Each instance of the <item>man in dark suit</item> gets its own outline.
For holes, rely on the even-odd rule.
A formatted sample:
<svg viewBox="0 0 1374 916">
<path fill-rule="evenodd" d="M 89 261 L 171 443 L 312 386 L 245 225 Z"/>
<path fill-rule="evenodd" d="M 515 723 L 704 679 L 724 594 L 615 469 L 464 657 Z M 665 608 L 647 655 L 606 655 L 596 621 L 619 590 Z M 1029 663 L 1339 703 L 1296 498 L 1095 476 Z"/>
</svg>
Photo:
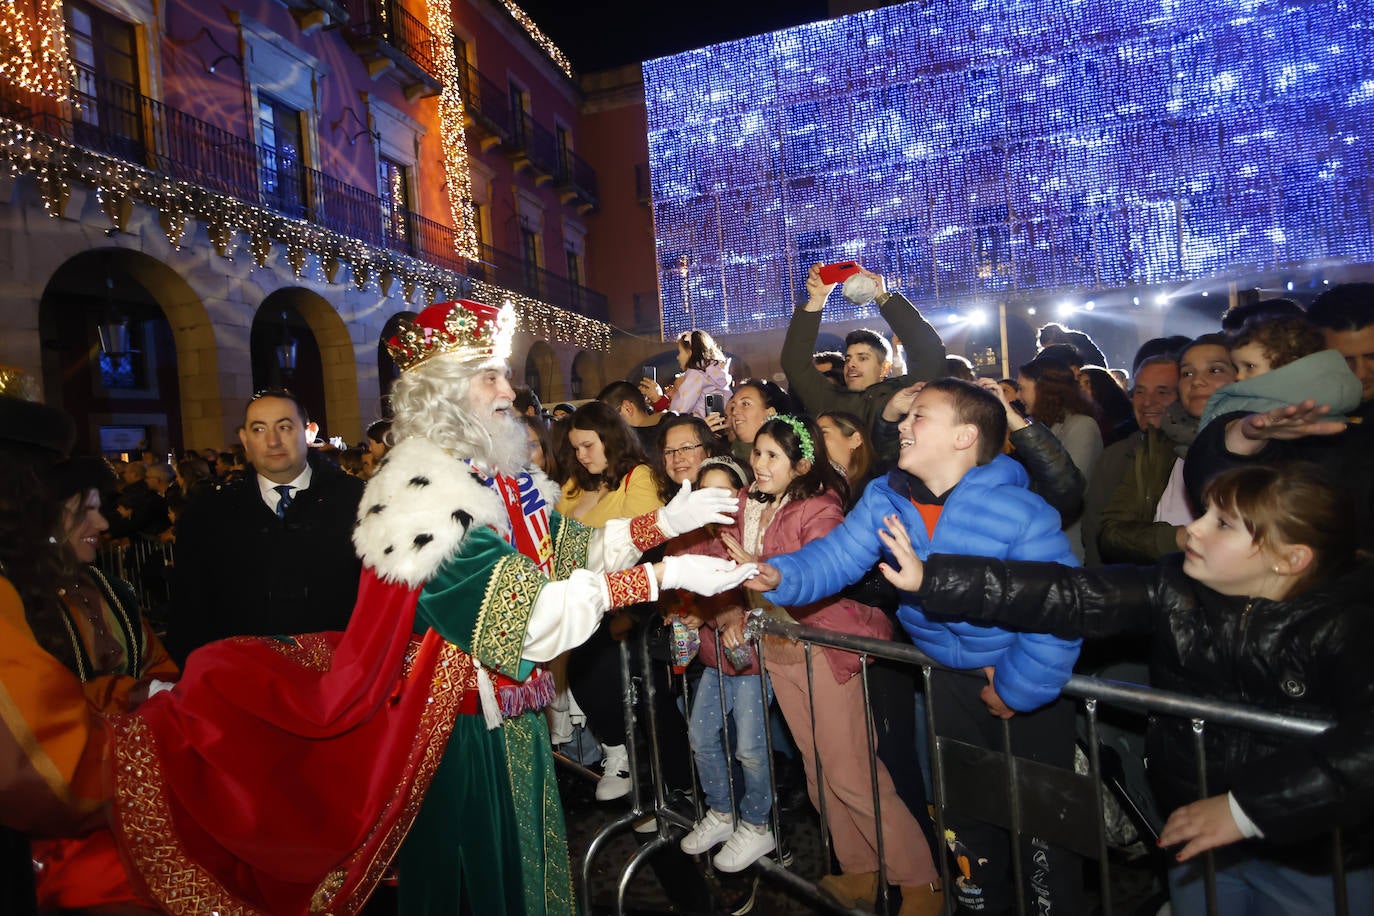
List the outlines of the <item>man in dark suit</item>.
<svg viewBox="0 0 1374 916">
<path fill-rule="evenodd" d="M 171 611 L 166 646 L 180 664 L 192 650 L 211 641 L 237 635 L 282 635 L 344 629 L 353 609 L 360 567 L 350 539 L 364 483 L 309 453 L 308 414 L 293 394 L 280 388 L 254 397 L 247 406 L 239 436 L 251 465 L 245 478 L 223 486 L 187 507 L 177 526 L 177 547 Z"/>
</svg>

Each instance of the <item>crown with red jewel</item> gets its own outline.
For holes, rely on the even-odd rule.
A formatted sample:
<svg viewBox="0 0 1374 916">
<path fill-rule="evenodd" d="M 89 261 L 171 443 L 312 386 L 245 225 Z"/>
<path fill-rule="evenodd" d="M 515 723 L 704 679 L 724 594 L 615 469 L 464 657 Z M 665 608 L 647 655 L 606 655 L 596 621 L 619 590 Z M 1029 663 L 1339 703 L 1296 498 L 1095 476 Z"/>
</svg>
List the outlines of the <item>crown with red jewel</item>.
<svg viewBox="0 0 1374 916">
<path fill-rule="evenodd" d="M 508 304 L 501 308 L 469 299 L 432 304 L 412 320 L 401 319 L 399 332 L 387 342 L 387 349 L 400 371 L 404 372 L 437 355 L 454 354 L 478 361 L 509 358 L 516 324 L 514 308 Z"/>
</svg>

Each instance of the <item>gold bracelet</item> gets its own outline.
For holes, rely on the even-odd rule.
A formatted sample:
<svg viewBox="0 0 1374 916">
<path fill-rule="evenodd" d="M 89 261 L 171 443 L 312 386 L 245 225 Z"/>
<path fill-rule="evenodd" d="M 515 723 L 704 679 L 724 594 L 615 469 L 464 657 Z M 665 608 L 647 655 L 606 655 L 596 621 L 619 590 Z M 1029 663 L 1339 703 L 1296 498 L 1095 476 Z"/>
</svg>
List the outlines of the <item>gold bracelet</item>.
<svg viewBox="0 0 1374 916">
<path fill-rule="evenodd" d="M 891 291 L 884 291 L 875 297 L 874 301 L 877 306 L 882 307 L 890 299 L 893 294 Z"/>
</svg>

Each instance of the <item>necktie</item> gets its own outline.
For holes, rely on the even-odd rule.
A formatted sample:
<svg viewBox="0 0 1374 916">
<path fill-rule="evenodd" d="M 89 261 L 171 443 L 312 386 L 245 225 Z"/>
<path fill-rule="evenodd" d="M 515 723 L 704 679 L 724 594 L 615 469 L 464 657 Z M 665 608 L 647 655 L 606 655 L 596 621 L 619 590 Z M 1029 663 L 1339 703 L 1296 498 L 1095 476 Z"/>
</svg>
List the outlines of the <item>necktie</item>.
<svg viewBox="0 0 1374 916">
<path fill-rule="evenodd" d="M 289 485 L 279 485 L 273 487 L 281 496 L 276 508 L 276 514 L 278 518 L 284 518 L 286 513 L 293 501 L 291 494 L 292 487 Z"/>
</svg>

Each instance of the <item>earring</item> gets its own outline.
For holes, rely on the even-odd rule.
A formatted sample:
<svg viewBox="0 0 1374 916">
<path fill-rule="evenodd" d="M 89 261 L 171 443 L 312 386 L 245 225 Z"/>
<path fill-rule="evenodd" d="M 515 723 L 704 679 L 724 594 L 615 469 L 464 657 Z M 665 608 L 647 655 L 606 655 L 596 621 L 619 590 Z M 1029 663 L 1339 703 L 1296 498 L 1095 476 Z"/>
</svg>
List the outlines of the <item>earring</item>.
<svg viewBox="0 0 1374 916">
<path fill-rule="evenodd" d="M 1275 575 L 1279 575 L 1281 574 L 1278 565 L 1273 566 L 1273 571 Z"/>
</svg>

